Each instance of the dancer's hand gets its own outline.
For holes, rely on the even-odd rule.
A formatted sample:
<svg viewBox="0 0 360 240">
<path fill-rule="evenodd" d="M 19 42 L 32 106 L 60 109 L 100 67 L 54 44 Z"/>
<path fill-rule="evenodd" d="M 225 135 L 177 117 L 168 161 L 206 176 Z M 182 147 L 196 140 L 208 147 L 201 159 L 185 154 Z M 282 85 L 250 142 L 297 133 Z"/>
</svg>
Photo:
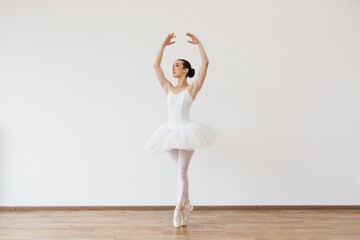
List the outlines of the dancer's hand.
<svg viewBox="0 0 360 240">
<path fill-rule="evenodd" d="M 166 38 L 163 44 L 165 45 L 163 46 L 172 45 L 174 43 L 176 42 L 174 41 L 175 42 L 170 42 L 172 38 L 177 37 L 173 35 L 175 34 L 173 33 L 171 34 L 169 34 Z"/>
<path fill-rule="evenodd" d="M 193 39 L 191 40 L 193 41 L 187 41 L 190 43 L 195 44 L 199 44 L 200 42 L 200 40 L 194 35 L 189 33 L 189 32 L 185 34 Z"/>
</svg>

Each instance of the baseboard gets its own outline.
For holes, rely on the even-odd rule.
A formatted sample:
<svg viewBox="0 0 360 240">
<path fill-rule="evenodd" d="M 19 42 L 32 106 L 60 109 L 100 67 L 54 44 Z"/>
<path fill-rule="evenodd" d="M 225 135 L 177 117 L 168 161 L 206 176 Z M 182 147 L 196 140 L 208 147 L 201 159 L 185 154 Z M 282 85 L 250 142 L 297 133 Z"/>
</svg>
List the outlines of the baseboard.
<svg viewBox="0 0 360 240">
<path fill-rule="evenodd" d="M 164 205 L 158 206 L 0 206 L 0 211 L 89 211 L 94 210 L 101 211 L 118 210 L 145 211 L 168 210 L 173 210 L 175 205 L 174 206 Z M 215 210 L 222 210 L 226 211 L 231 210 L 334 210 L 341 209 L 356 210 L 360 210 L 360 205 L 194 205 L 197 211 L 202 210 L 210 211 Z"/>
</svg>

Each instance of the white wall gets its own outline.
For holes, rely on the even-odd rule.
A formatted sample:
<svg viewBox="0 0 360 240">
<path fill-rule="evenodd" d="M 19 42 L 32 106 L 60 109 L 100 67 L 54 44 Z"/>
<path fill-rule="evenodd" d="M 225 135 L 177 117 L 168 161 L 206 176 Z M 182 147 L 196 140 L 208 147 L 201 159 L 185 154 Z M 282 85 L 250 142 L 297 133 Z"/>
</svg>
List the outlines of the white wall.
<svg viewBox="0 0 360 240">
<path fill-rule="evenodd" d="M 171 66 L 178 57 L 188 59 L 196 69 L 195 80 L 201 61 L 198 47 L 187 42 L 186 32 L 192 32 L 202 41 L 210 61 L 206 82 L 192 107 L 191 118 L 210 124 L 221 134 L 217 144 L 195 151 L 189 168 L 190 198 L 194 205 L 255 205 L 360 204 L 360 114 L 359 110 L 360 70 L 360 0 L 281 1 L 254 0 L 242 1 L 72 1 L 25 1 L 1 0 L 0 8 L 0 206 L 107 205 L 172 205 L 176 203 L 176 179 L 169 157 L 165 154 L 151 154 L 143 149 L 143 145 L 153 131 L 163 122 L 167 121 L 166 96 L 156 78 L 152 65 L 161 43 L 169 33 L 174 32 L 176 43 L 165 49 L 162 66 L 166 76 L 176 85 L 177 79 L 172 79 Z"/>
</svg>

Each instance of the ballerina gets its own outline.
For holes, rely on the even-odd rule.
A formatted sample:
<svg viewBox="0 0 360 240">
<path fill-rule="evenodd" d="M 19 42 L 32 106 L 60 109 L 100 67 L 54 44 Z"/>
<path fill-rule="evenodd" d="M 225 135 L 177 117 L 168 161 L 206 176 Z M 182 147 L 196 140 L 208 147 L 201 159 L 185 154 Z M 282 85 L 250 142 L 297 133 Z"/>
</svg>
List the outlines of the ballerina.
<svg viewBox="0 0 360 240">
<path fill-rule="evenodd" d="M 172 66 L 172 76 L 178 80 L 176 87 L 166 78 L 160 65 L 162 57 L 165 47 L 174 44 L 171 39 L 175 37 L 173 33 L 168 35 L 163 43 L 155 61 L 153 65 L 156 73 L 157 78 L 161 86 L 164 90 L 167 96 L 168 121 L 161 124 L 152 134 L 145 144 L 145 149 L 155 153 L 161 153 L 168 152 L 173 163 L 175 172 L 177 177 L 177 203 L 175 208 L 173 221 L 174 227 L 187 226 L 189 215 L 195 208 L 190 204 L 189 195 L 189 182 L 187 173 L 191 159 L 194 153 L 195 149 L 207 146 L 213 144 L 217 138 L 218 133 L 209 125 L 199 121 L 190 119 L 190 109 L 197 95 L 204 83 L 209 63 L 206 53 L 202 44 L 196 36 L 188 32 L 186 35 L 193 39 L 187 42 L 198 45 L 202 59 L 202 63 L 197 78 L 189 85 L 187 78 L 192 78 L 195 74 L 195 70 L 187 60 L 183 59 L 177 59 Z"/>
</svg>

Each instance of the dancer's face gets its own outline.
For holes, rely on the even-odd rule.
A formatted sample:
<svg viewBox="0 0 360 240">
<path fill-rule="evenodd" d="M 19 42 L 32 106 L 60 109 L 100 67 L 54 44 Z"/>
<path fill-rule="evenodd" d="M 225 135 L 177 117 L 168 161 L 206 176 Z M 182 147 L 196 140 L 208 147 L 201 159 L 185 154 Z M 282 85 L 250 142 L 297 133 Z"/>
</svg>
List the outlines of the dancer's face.
<svg viewBox="0 0 360 240">
<path fill-rule="evenodd" d="M 176 60 L 178 61 L 175 61 L 172 67 L 173 76 L 174 78 L 179 77 L 180 77 L 185 74 L 187 73 L 187 69 L 185 69 L 183 68 L 183 64 L 181 60 Z"/>
</svg>

